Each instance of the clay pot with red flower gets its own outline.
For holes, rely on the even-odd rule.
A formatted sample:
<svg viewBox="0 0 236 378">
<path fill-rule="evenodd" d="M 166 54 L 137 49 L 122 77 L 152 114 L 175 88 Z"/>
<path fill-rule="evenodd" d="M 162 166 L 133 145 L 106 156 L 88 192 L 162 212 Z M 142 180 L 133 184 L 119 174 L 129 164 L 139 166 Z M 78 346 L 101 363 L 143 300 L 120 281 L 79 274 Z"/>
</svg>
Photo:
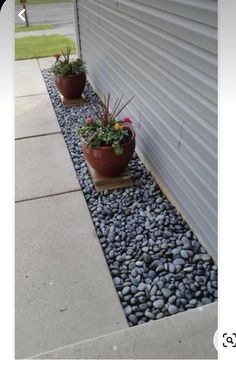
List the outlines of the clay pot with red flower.
<svg viewBox="0 0 236 378">
<path fill-rule="evenodd" d="M 111 177 L 118 176 L 128 165 L 135 151 L 135 132 L 130 118 L 119 118 L 119 115 L 132 99 L 122 104 L 123 96 L 117 99 L 110 111 L 110 93 L 108 96 L 104 98 L 104 104 L 97 118 L 89 117 L 83 125 L 76 130 L 81 139 L 83 151 L 85 158 L 95 171 L 101 175 L 107 177 Z"/>
<path fill-rule="evenodd" d="M 80 59 L 70 60 L 71 47 L 67 47 L 65 54 L 61 49 L 62 54 L 58 54 L 54 55 L 56 62 L 52 65 L 51 69 L 54 74 L 55 83 L 58 89 L 62 96 L 66 99 L 71 99 L 80 98 L 84 90 L 86 82 L 86 67 L 84 62 Z"/>
</svg>

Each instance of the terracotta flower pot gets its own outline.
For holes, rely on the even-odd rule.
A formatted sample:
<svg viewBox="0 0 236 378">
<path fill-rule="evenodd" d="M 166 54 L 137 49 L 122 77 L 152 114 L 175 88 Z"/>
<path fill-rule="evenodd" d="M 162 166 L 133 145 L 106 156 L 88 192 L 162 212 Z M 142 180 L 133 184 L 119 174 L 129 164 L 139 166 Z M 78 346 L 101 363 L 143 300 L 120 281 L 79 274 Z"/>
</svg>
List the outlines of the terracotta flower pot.
<svg viewBox="0 0 236 378">
<path fill-rule="evenodd" d="M 121 145 L 123 149 L 122 155 L 117 156 L 114 151 L 113 147 L 109 146 L 103 146 L 99 148 L 89 149 L 85 143 L 83 143 L 83 151 L 86 159 L 91 166 L 99 173 L 103 176 L 108 177 L 113 177 L 118 175 L 126 168 L 134 153 L 135 147 L 135 133 L 133 129 L 129 129 L 131 133 L 131 137 L 129 141 Z"/>
<path fill-rule="evenodd" d="M 82 94 L 84 90 L 86 82 L 86 75 L 85 73 L 81 73 L 77 75 L 73 75 L 63 76 L 65 77 L 54 75 L 56 85 L 60 93 L 67 99 L 72 99 L 81 97 Z"/>
</svg>

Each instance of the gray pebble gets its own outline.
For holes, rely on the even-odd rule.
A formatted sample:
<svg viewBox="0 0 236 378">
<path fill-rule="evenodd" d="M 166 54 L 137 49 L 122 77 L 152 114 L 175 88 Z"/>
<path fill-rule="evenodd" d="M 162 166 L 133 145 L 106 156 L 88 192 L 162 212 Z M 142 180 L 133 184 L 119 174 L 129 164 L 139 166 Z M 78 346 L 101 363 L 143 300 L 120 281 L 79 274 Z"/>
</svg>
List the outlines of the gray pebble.
<svg viewBox="0 0 236 378">
<path fill-rule="evenodd" d="M 137 279 L 138 278 L 135 278 L 131 277 L 130 279 L 133 286 L 138 286 L 139 282 Z"/>
<path fill-rule="evenodd" d="M 141 282 L 138 286 L 138 290 L 141 291 L 145 290 L 146 286 L 146 284 L 142 283 Z"/>
<path fill-rule="evenodd" d="M 218 287 L 217 282 L 218 281 L 212 281 L 212 285 L 215 289 L 216 288 Z"/>
<path fill-rule="evenodd" d="M 185 260 L 181 258 L 178 258 L 174 260 L 173 263 L 175 266 L 178 265 L 185 265 Z"/>
<path fill-rule="evenodd" d="M 141 320 L 138 321 L 138 325 L 141 325 L 146 323 L 146 321 L 141 319 Z"/>
<path fill-rule="evenodd" d="M 217 279 L 217 275 L 216 271 L 213 271 L 213 269 L 210 273 L 210 277 L 211 281 L 216 281 Z"/>
<path fill-rule="evenodd" d="M 141 275 L 139 274 L 136 278 L 136 279 L 138 282 L 138 284 L 141 280 Z"/>
<path fill-rule="evenodd" d="M 166 288 L 164 288 L 160 291 L 162 291 L 162 293 L 165 298 L 169 298 L 171 295 L 172 294 L 170 290 Z"/>
<path fill-rule="evenodd" d="M 118 277 L 115 277 L 113 280 L 115 285 L 120 285 L 121 281 L 122 280 Z"/>
<path fill-rule="evenodd" d="M 191 243 L 194 250 L 197 250 L 198 249 L 200 245 L 199 242 L 198 242 L 194 240 L 191 242 Z"/>
<path fill-rule="evenodd" d="M 171 305 L 172 304 L 176 302 L 176 296 L 175 295 L 171 295 L 173 296 L 169 297 L 168 301 Z"/>
<path fill-rule="evenodd" d="M 141 296 L 138 298 L 140 305 L 142 303 L 146 303 L 146 297 L 145 296 Z"/>
<path fill-rule="evenodd" d="M 185 272 L 192 272 L 194 268 L 191 266 L 190 267 L 186 267 L 182 270 Z"/>
<path fill-rule="evenodd" d="M 161 265 L 160 265 L 156 268 L 156 272 L 157 274 L 160 273 L 165 270 L 163 266 Z"/>
<path fill-rule="evenodd" d="M 136 286 L 132 285 L 131 285 L 130 289 L 132 294 L 136 294 L 138 290 Z"/>
<path fill-rule="evenodd" d="M 132 297 L 130 301 L 130 302 L 134 307 L 134 305 L 138 305 L 139 303 L 138 299 L 134 297 Z"/>
<path fill-rule="evenodd" d="M 192 236 L 192 235 L 191 231 L 187 231 L 186 234 L 186 236 L 189 240 Z"/>
<path fill-rule="evenodd" d="M 191 299 L 189 302 L 189 304 L 194 305 L 198 304 L 197 303 L 197 300 L 195 299 Z"/>
<path fill-rule="evenodd" d="M 142 303 L 139 305 L 139 309 L 142 311 L 145 311 L 147 308 L 147 304 L 146 303 Z"/>
<path fill-rule="evenodd" d="M 153 286 L 151 290 L 150 291 L 150 295 L 153 296 L 156 294 L 157 290 L 157 286 Z"/>
<path fill-rule="evenodd" d="M 148 275 L 150 279 L 154 279 L 156 276 L 156 272 L 152 271 L 150 271 L 149 270 Z"/>
<path fill-rule="evenodd" d="M 176 273 L 178 273 L 182 270 L 183 266 L 181 265 L 176 265 L 175 267 Z"/>
<path fill-rule="evenodd" d="M 205 297 L 201 298 L 202 305 L 203 303 L 204 305 L 207 304 L 211 303 L 210 299 L 206 297 Z"/>
<path fill-rule="evenodd" d="M 150 319 L 154 319 L 155 318 L 153 314 L 147 309 L 145 312 L 145 316 Z"/>
<path fill-rule="evenodd" d="M 147 265 L 148 264 L 152 263 L 153 260 L 151 256 L 149 255 L 145 255 L 144 257 L 144 261 Z"/>
<path fill-rule="evenodd" d="M 170 273 L 174 273 L 175 271 L 175 266 L 174 265 L 170 263 L 168 268 Z"/>
<path fill-rule="evenodd" d="M 183 259 L 188 259 L 189 257 L 189 253 L 185 250 L 181 250 L 180 255 L 181 253 L 181 257 L 185 258 Z"/>
<path fill-rule="evenodd" d="M 122 293 L 124 295 L 128 294 L 130 292 L 130 288 L 131 287 L 127 286 L 123 288 Z"/>
<path fill-rule="evenodd" d="M 124 301 L 129 302 L 131 299 L 132 297 L 129 293 L 128 295 L 124 295 Z"/>
<path fill-rule="evenodd" d="M 200 260 L 200 256 L 197 254 L 195 255 L 194 255 L 193 259 L 193 263 L 198 262 Z"/>
<path fill-rule="evenodd" d="M 157 281 L 156 286 L 157 284 L 157 286 L 160 290 L 164 287 L 164 283 L 161 281 Z"/>
<path fill-rule="evenodd" d="M 136 316 L 137 315 L 131 314 L 128 316 L 128 320 L 133 324 L 136 325 L 138 322 L 138 320 Z"/>
<path fill-rule="evenodd" d="M 129 315 L 132 313 L 132 309 L 131 306 L 128 306 L 124 308 L 124 311 L 127 317 Z"/>
<path fill-rule="evenodd" d="M 168 310 L 171 315 L 173 315 L 177 313 L 178 313 L 178 309 L 177 306 L 176 306 L 172 304 L 170 306 L 169 304 Z"/>
<path fill-rule="evenodd" d="M 210 261 L 211 259 L 211 257 L 207 254 L 202 254 L 201 256 L 200 254 L 201 260 L 206 261 Z"/>
<path fill-rule="evenodd" d="M 157 299 L 154 303 L 153 301 L 153 306 L 154 308 L 159 309 L 163 308 L 165 304 L 164 300 L 160 299 L 158 301 Z"/>
<path fill-rule="evenodd" d="M 178 288 L 181 292 L 185 292 L 186 289 L 184 284 L 182 283 L 184 282 L 180 282 L 178 285 Z"/>
</svg>

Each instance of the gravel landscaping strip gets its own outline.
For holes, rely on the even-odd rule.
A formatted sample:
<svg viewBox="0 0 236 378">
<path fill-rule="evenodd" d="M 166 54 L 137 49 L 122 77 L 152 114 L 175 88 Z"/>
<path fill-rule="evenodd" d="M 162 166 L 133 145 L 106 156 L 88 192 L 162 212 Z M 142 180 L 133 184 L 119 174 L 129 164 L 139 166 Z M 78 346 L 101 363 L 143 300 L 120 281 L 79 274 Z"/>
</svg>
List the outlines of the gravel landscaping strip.
<svg viewBox="0 0 236 378">
<path fill-rule="evenodd" d="M 129 167 L 136 184 L 131 188 L 99 192 L 95 190 L 85 162 L 80 142 L 75 132 L 76 128 L 84 122 L 91 115 L 95 116 L 102 103 L 90 85 L 86 84 L 85 95 L 87 102 L 83 107 L 63 107 L 50 71 L 43 70 L 43 74 L 56 115 L 69 151 L 92 218 L 116 289 L 129 324 L 133 326 L 168 316 L 215 301 L 217 297 L 217 268 L 212 260 L 176 209 L 167 199 L 158 186 L 155 180 L 147 170 L 136 154 L 131 161 Z"/>
</svg>

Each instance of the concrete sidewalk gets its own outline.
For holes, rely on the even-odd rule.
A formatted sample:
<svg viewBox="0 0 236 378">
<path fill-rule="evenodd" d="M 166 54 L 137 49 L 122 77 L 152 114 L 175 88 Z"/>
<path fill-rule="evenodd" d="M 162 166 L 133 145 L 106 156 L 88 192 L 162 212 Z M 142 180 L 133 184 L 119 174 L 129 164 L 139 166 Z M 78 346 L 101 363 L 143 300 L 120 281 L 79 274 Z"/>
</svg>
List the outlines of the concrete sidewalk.
<svg viewBox="0 0 236 378">
<path fill-rule="evenodd" d="M 179 358 L 218 358 L 213 343 L 213 336 L 217 326 L 217 303 L 135 327 L 129 328 L 109 271 L 69 154 L 56 118 L 40 69 L 49 67 L 54 59 L 49 57 L 36 60 L 16 61 L 16 250 L 15 294 L 16 312 L 15 316 L 16 342 L 16 358 L 59 359 L 74 358 L 78 359 L 97 358 L 131 359 L 154 358 L 160 359 Z"/>
<path fill-rule="evenodd" d="M 213 339 L 217 324 L 217 310 L 216 303 L 205 306 L 201 307 L 169 317 L 143 324 L 137 327 L 133 327 L 102 336 L 50 351 L 47 353 L 31 357 L 31 359 L 216 359 L 216 351 L 213 346 Z"/>
<path fill-rule="evenodd" d="M 46 89 L 37 60 L 16 61 L 16 222 L 16 312 L 15 316 L 16 326 L 16 358 L 23 358 L 80 341 L 119 330 L 128 326 L 114 286 L 82 192 L 71 160 Z M 44 64 L 48 64 L 51 60 L 45 59 Z"/>
<path fill-rule="evenodd" d="M 33 36 L 53 35 L 57 34 L 64 35 L 65 35 L 75 40 L 75 30 L 74 25 L 71 25 L 67 26 L 62 26 L 55 28 L 51 29 L 39 30 L 32 31 L 18 32 L 15 33 L 15 38 L 19 38 Z"/>
</svg>

